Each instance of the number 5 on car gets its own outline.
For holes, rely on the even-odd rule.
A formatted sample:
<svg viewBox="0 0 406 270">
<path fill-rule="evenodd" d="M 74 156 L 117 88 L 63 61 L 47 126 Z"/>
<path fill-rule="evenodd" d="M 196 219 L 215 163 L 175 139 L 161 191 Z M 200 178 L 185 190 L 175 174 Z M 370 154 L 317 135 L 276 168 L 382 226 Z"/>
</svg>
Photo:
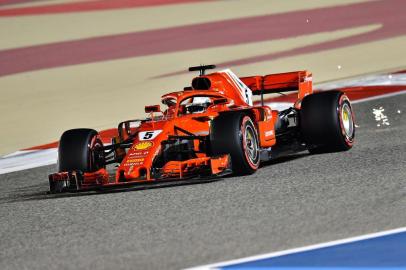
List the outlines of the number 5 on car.
<svg viewBox="0 0 406 270">
<path fill-rule="evenodd" d="M 140 141 L 147 140 L 152 140 L 156 138 L 162 131 L 163 130 L 156 130 L 152 131 L 145 131 L 139 132 L 139 139 Z"/>
</svg>

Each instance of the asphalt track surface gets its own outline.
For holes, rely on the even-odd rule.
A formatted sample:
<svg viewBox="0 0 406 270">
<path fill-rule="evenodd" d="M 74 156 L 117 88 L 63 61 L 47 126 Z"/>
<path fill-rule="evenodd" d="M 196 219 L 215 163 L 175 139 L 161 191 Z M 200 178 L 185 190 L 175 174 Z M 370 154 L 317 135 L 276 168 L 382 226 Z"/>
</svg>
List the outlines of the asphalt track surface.
<svg viewBox="0 0 406 270">
<path fill-rule="evenodd" d="M 405 226 L 406 222 L 406 145 L 403 140 L 406 136 L 406 95 L 399 95 L 354 105 L 357 122 L 356 144 L 352 150 L 347 152 L 316 155 L 301 154 L 267 164 L 254 175 L 245 177 L 231 177 L 209 183 L 123 192 L 70 194 L 59 196 L 47 195 L 47 174 L 53 171 L 53 166 L 0 175 L 0 269 L 177 269 L 296 247 Z M 390 124 L 378 126 L 371 110 L 382 106 Z"/>
</svg>

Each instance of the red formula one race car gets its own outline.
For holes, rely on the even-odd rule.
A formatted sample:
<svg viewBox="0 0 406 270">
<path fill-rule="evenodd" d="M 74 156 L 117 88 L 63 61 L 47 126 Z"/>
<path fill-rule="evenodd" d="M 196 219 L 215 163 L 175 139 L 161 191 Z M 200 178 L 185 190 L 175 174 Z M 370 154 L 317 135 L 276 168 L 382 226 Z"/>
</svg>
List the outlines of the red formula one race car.
<svg viewBox="0 0 406 270">
<path fill-rule="evenodd" d="M 216 177 L 232 173 L 239 175 L 255 173 L 262 161 L 267 161 L 282 155 L 307 150 L 313 153 L 349 150 L 353 146 L 355 128 L 350 101 L 344 93 L 337 91 L 313 93 L 311 72 L 303 71 L 240 78 L 228 69 L 205 75 L 205 70 L 215 68 L 215 65 L 190 67 L 188 71 L 200 71 L 200 75 L 192 80 L 191 87 L 185 87 L 183 91 L 169 93 L 162 96 L 162 105 L 145 106 L 145 112 L 149 114 L 147 119 L 124 121 L 118 125 L 118 134 L 108 146 L 103 144 L 97 131 L 90 129 L 75 129 L 64 132 L 59 143 L 58 172 L 49 175 L 50 191 L 54 193 L 94 189 L 105 187 L 142 184 L 179 180 Z M 297 99 L 292 107 L 281 111 L 277 111 L 264 104 L 264 94 L 298 91 Z M 253 105 L 253 95 L 262 96 L 257 106 Z M 113 171 L 105 168 L 110 164 L 118 164 Z"/>
</svg>

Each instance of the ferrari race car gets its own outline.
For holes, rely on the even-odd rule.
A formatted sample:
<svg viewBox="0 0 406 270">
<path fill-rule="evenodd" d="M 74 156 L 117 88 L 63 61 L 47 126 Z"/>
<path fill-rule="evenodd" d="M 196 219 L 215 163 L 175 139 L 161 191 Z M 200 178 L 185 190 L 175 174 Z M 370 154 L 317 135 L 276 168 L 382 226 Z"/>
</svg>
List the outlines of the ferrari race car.
<svg viewBox="0 0 406 270">
<path fill-rule="evenodd" d="M 118 125 L 117 136 L 113 137 L 111 144 L 104 145 L 97 131 L 90 129 L 74 129 L 64 132 L 60 139 L 58 153 L 58 172 L 49 176 L 50 192 L 55 193 L 170 181 L 203 178 L 218 177 L 233 173 L 237 175 L 252 174 L 259 168 L 260 163 L 283 155 L 306 150 L 315 153 L 349 150 L 353 146 L 355 129 L 353 113 L 350 102 L 346 95 L 339 91 L 330 91 L 313 93 L 311 72 L 301 71 L 239 78 L 229 69 L 205 75 L 206 70 L 215 68 L 214 65 L 190 67 L 188 71 L 199 71 L 200 75 L 194 78 L 189 86 L 182 91 L 165 94 L 161 99 L 162 105 L 145 106 L 145 112 L 150 116 L 141 120 L 130 120 L 122 122 Z M 264 103 L 264 95 L 283 93 L 297 90 L 297 98 L 292 107 L 280 111 L 274 110 Z M 116 165 L 113 170 L 105 167 L 110 164 Z M 260 96 L 255 104 L 252 97 L 256 95 Z"/>
</svg>

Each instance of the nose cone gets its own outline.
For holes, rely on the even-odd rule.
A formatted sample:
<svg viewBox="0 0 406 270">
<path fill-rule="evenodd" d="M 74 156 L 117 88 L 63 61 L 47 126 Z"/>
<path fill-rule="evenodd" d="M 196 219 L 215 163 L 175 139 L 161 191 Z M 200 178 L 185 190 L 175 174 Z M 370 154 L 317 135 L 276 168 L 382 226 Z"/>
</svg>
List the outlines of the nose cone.
<svg viewBox="0 0 406 270">
<path fill-rule="evenodd" d="M 156 138 L 154 141 L 142 141 L 136 140 L 131 148 L 129 149 L 125 158 L 120 165 L 118 172 L 118 176 L 120 181 L 132 179 L 137 179 L 144 180 L 150 178 L 149 171 L 152 165 L 152 161 L 155 155 L 155 153 L 159 151 L 160 143 Z"/>
<path fill-rule="evenodd" d="M 151 180 L 150 169 L 151 169 L 153 160 L 160 150 L 162 140 L 167 139 L 167 127 L 170 126 L 170 121 L 161 121 L 159 122 L 146 122 L 140 127 L 131 147 L 129 148 L 125 157 L 117 170 L 116 178 L 120 181 L 135 180 L 135 179 L 144 180 Z"/>
</svg>

